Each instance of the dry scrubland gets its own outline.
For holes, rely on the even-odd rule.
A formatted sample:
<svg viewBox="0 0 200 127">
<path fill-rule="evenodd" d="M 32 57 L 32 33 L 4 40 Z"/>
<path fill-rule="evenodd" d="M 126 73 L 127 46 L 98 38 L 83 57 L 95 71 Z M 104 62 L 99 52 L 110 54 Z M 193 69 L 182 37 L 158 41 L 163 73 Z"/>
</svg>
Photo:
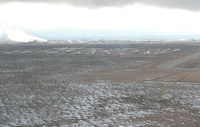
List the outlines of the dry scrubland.
<svg viewBox="0 0 200 127">
<path fill-rule="evenodd" d="M 85 126 L 114 127 L 118 126 L 149 127 L 164 127 L 166 126 L 175 127 L 179 126 L 184 127 L 198 127 L 200 124 L 200 67 L 200 46 L 196 44 L 123 44 L 69 44 L 50 45 L 48 44 L 18 44 L 14 45 L 1 44 L 0 50 L 0 126 L 6 127 L 15 126 L 25 127 L 29 126 L 48 127 Z"/>
</svg>

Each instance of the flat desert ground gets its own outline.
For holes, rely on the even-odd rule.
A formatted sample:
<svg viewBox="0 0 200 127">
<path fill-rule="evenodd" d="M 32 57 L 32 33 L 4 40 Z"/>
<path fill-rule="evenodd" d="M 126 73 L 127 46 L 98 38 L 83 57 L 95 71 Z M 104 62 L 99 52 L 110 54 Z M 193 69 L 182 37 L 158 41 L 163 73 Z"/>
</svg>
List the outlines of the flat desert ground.
<svg viewBox="0 0 200 127">
<path fill-rule="evenodd" d="M 136 44 L 0 44 L 0 126 L 5 127 L 10 127 L 14 126 L 21 127 L 76 127 L 80 126 L 87 127 L 165 127 L 200 127 L 200 44 L 189 43 L 162 43 L 152 44 L 148 43 Z"/>
</svg>

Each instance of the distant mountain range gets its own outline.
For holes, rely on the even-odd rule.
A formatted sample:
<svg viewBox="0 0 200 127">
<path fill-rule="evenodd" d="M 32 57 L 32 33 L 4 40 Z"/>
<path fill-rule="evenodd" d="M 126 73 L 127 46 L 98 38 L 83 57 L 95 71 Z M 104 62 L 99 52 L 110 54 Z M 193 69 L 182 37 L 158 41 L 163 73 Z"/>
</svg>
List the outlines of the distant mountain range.
<svg viewBox="0 0 200 127">
<path fill-rule="evenodd" d="M 195 34 L 179 33 L 174 34 L 158 32 L 156 31 L 152 31 L 144 29 L 130 30 L 89 30 L 71 29 L 56 29 L 58 30 L 42 31 L 43 32 L 39 31 L 40 32 L 34 31 L 30 31 L 26 32 L 28 33 L 35 36 L 47 39 L 48 40 L 101 40 L 99 39 L 108 40 L 125 40 L 123 39 L 132 40 L 154 40 L 159 39 L 163 40 L 180 39 L 200 39 L 200 35 Z"/>
<path fill-rule="evenodd" d="M 0 41 L 4 41 L 23 42 L 46 42 L 48 39 L 49 41 L 56 40 L 60 41 L 73 40 L 184 40 L 189 39 L 200 40 L 200 35 L 181 33 L 175 34 L 165 33 L 154 31 L 147 30 L 143 29 L 135 30 L 91 30 L 71 29 L 61 29 L 45 31 L 30 31 L 14 29 L 9 29 L 0 34 Z"/>
</svg>

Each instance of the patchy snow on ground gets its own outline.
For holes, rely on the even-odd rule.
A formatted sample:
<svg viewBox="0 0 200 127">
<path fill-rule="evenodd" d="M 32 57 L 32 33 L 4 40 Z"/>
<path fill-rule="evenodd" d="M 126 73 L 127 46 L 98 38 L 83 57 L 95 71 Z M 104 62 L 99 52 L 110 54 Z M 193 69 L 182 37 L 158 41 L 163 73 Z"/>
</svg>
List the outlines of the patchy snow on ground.
<svg viewBox="0 0 200 127">
<path fill-rule="evenodd" d="M 62 127 L 67 126 L 100 126 L 98 127 L 107 126 L 134 126 L 138 127 L 147 126 L 159 126 L 174 125 L 179 119 L 186 120 L 191 120 L 194 122 L 198 122 L 199 118 L 198 114 L 200 110 L 199 108 L 200 100 L 199 88 L 188 88 L 182 87 L 185 89 L 178 88 L 172 89 L 160 96 L 157 95 L 162 89 L 153 84 L 145 83 L 144 84 L 132 83 L 127 84 L 123 83 L 118 84 L 110 82 L 100 81 L 98 83 L 84 84 L 71 83 L 67 84 L 63 83 L 55 84 L 47 83 L 43 83 L 37 88 L 32 87 L 21 84 L 17 84 L 1 85 L 0 94 L 0 126 L 49 126 L 58 126 Z M 183 117 L 174 119 L 172 118 L 177 115 L 181 116 Z M 197 113 L 190 110 L 198 111 Z M 187 114 L 187 116 L 183 115 Z"/>
</svg>

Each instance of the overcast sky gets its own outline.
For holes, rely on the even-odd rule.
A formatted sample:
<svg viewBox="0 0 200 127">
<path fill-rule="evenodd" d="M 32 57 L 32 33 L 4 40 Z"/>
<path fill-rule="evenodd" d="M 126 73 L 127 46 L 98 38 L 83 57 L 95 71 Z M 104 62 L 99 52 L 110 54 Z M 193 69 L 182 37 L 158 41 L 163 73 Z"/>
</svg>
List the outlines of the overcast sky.
<svg viewBox="0 0 200 127">
<path fill-rule="evenodd" d="M 75 29 L 98 30 L 114 30 L 118 31 L 123 30 L 134 30 L 145 29 L 159 32 L 175 34 L 180 33 L 196 34 L 200 33 L 200 24 L 199 26 L 200 18 L 200 0 L 0 0 L 0 35 L 8 29 L 17 29 L 27 31 L 43 31 L 65 29 Z"/>
</svg>

